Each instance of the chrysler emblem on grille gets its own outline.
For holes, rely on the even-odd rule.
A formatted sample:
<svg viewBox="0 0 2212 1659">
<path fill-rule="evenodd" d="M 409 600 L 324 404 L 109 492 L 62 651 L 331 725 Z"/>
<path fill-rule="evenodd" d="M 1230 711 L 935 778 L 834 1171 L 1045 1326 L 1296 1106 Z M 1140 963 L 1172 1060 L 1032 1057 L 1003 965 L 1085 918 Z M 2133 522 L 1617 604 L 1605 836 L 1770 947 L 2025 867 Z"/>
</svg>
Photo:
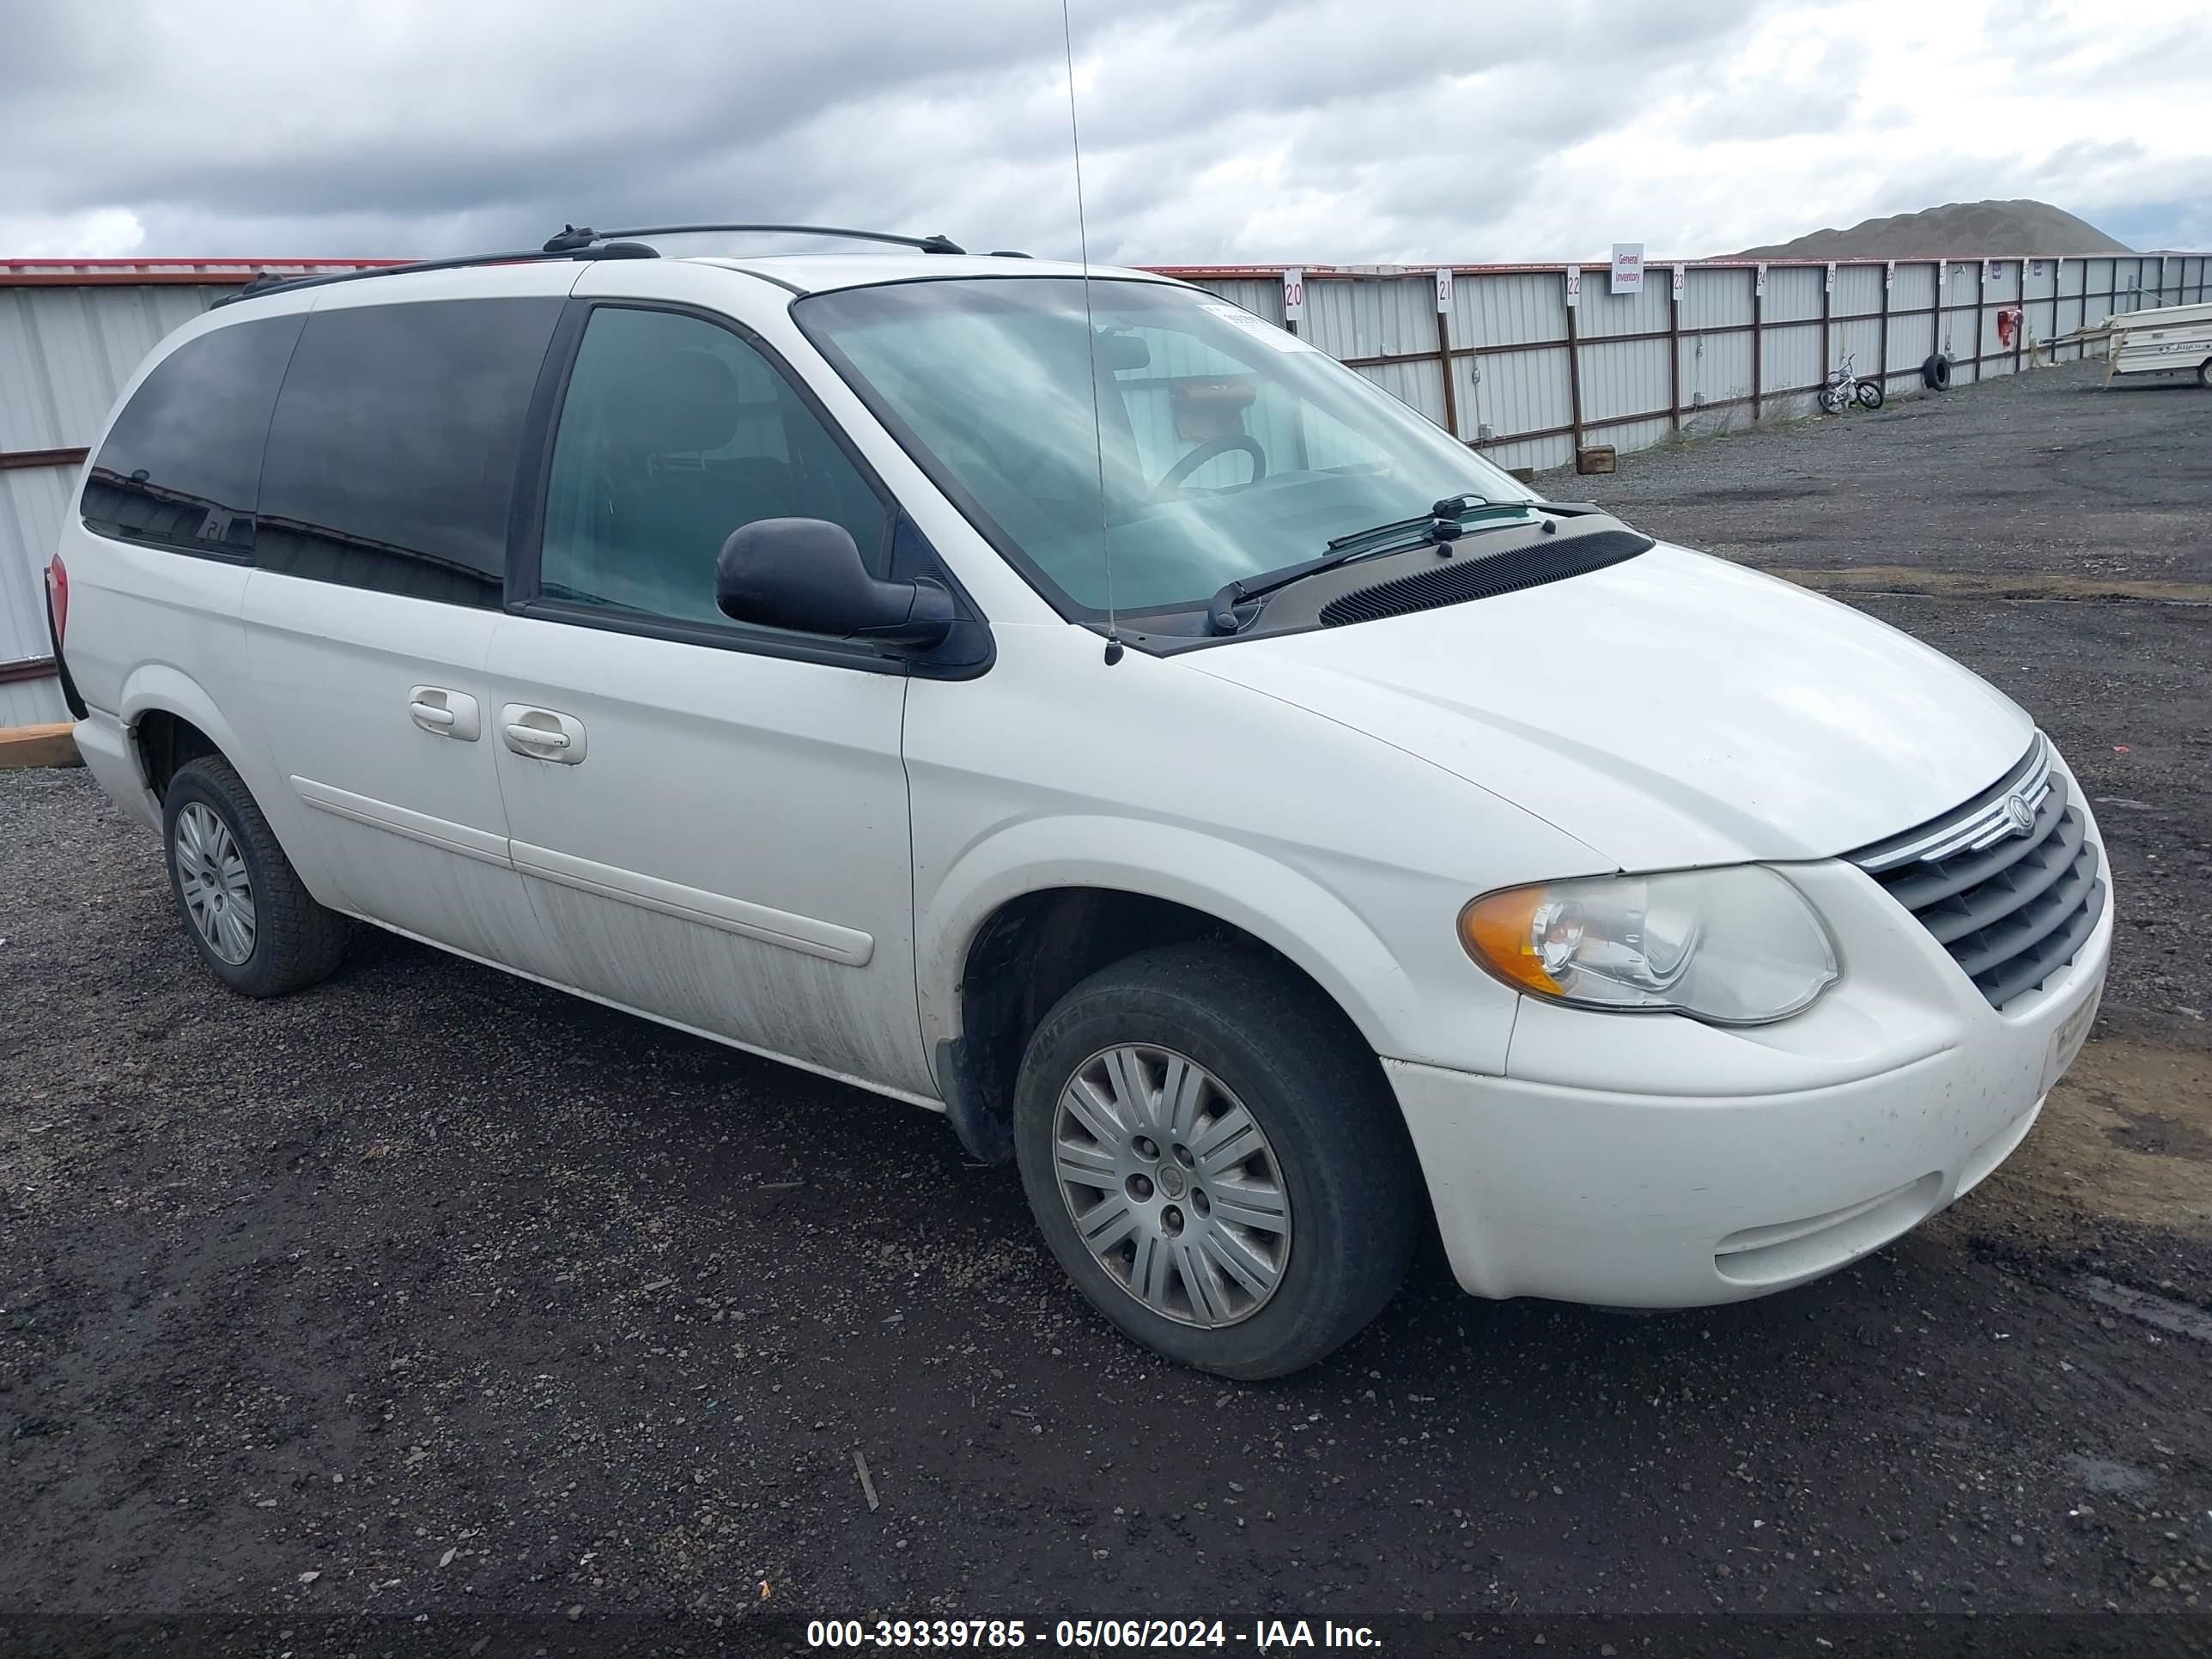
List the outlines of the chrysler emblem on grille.
<svg viewBox="0 0 2212 1659">
<path fill-rule="evenodd" d="M 2026 799 L 2018 793 L 2008 796 L 2003 804 L 2003 812 L 2013 831 L 2022 836 L 2031 833 L 2034 828 L 2036 814 Z"/>
</svg>

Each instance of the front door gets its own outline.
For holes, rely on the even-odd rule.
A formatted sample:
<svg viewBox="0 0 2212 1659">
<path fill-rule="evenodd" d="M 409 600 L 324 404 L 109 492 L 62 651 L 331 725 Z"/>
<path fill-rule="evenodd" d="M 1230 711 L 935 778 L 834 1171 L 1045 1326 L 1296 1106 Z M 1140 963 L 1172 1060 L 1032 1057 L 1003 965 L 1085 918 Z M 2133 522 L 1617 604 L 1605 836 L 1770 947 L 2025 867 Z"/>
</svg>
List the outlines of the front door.
<svg viewBox="0 0 2212 1659">
<path fill-rule="evenodd" d="M 933 1098 L 919 1032 L 912 955 L 910 842 L 900 741 L 907 678 L 882 654 L 728 622 L 714 606 L 714 559 L 728 534 L 754 519 L 796 515 L 837 521 L 878 562 L 890 558 L 893 513 L 766 351 L 732 327 L 695 312 L 601 302 L 585 321 L 548 463 L 538 570 L 490 641 L 489 724 L 513 848 L 566 982 L 610 1001 L 824 1071 Z"/>
</svg>

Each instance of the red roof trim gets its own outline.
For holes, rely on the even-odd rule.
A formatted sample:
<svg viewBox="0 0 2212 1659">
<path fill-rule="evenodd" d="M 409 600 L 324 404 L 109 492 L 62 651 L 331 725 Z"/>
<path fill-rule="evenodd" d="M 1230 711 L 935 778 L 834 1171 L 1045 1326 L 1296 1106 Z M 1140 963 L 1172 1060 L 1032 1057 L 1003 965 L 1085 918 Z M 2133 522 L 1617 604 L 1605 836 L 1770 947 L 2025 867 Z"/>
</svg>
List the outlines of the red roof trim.
<svg viewBox="0 0 2212 1659">
<path fill-rule="evenodd" d="M 299 276 L 383 267 L 407 262 L 395 259 L 249 259 L 0 258 L 0 286 L 83 286 L 185 284 L 210 286 L 240 286 L 265 273 Z"/>
</svg>

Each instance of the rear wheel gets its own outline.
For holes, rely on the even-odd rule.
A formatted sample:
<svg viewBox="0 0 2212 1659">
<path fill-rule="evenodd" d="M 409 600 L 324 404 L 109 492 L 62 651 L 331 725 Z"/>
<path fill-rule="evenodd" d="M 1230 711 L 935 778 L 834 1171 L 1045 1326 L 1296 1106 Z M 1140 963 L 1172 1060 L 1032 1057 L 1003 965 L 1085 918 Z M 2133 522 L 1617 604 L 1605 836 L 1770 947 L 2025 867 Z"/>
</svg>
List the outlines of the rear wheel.
<svg viewBox="0 0 2212 1659">
<path fill-rule="evenodd" d="M 1037 1027 L 1023 1062 L 1015 1108 L 1016 1152 L 1030 1206 L 1057 1259 L 1093 1304 L 1125 1334 L 1180 1363 L 1244 1379 L 1283 1376 L 1324 1358 L 1372 1319 L 1403 1280 L 1420 1222 L 1421 1188 L 1409 1141 L 1373 1056 L 1334 1008 L 1307 983 L 1250 952 L 1200 944 L 1160 948 L 1110 966 L 1071 990 Z"/>
<path fill-rule="evenodd" d="M 1832 415 L 1841 412 L 1848 404 L 1848 394 L 1843 386 L 1831 383 L 1822 386 L 1817 395 L 1819 406 L 1823 411 Z"/>
<path fill-rule="evenodd" d="M 2212 359 L 2208 359 L 2205 362 L 2199 364 L 2197 372 L 2197 378 L 2201 387 L 2212 388 Z"/>
<path fill-rule="evenodd" d="M 1856 385 L 1855 394 L 1858 404 L 1869 410 L 1875 410 L 1881 407 L 1885 399 L 1885 391 L 1879 381 L 1861 380 Z"/>
<path fill-rule="evenodd" d="M 244 783 L 226 760 L 205 755 L 180 768 L 171 781 L 163 805 L 167 859 L 175 903 L 204 964 L 234 991 L 257 997 L 278 996 L 318 981 L 337 969 L 349 932 L 344 918 L 319 904 L 306 890 Z"/>
</svg>

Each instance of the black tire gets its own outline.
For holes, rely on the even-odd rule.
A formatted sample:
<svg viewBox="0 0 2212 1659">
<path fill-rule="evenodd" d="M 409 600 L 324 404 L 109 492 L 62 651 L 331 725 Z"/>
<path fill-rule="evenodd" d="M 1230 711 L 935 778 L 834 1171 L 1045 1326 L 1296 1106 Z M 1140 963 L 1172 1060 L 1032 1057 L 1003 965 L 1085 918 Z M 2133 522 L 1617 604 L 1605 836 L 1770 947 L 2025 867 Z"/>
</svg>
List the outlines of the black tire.
<svg viewBox="0 0 2212 1659">
<path fill-rule="evenodd" d="M 1885 392 L 1880 381 L 1862 380 L 1857 384 L 1855 393 L 1857 403 L 1863 407 L 1870 410 L 1881 409 L 1885 400 Z"/>
<path fill-rule="evenodd" d="M 1293 1373 L 1332 1352 L 1373 1319 L 1402 1283 L 1425 1218 L 1425 1195 L 1405 1126 L 1374 1056 L 1337 1009 L 1307 982 L 1255 953 L 1217 944 L 1158 947 L 1109 967 L 1076 986 L 1048 1013 L 1030 1039 L 1017 1085 L 1013 1119 L 1017 1158 L 1030 1206 L 1056 1258 L 1096 1307 L 1127 1336 L 1183 1364 L 1236 1379 L 1255 1380 Z M 1291 1221 L 1286 1254 L 1273 1292 L 1236 1322 L 1206 1328 L 1158 1313 L 1109 1273 L 1083 1241 L 1054 1170 L 1055 1126 L 1061 1094 L 1085 1063 L 1120 1044 L 1156 1045 L 1196 1061 L 1236 1098 L 1264 1134 Z"/>
<path fill-rule="evenodd" d="M 1824 385 L 1816 392 L 1816 403 L 1823 412 L 1832 415 L 1841 413 L 1848 405 L 1848 397 L 1839 386 L 1832 383 Z"/>
<path fill-rule="evenodd" d="M 1949 389 L 1951 382 L 1951 365 L 1949 358 L 1939 351 L 1926 359 L 1922 368 L 1924 385 L 1930 390 L 1943 391 Z"/>
<path fill-rule="evenodd" d="M 285 994 L 325 979 L 341 963 L 350 931 L 346 918 L 319 904 L 304 887 L 244 782 L 228 763 L 219 756 L 203 756 L 178 769 L 164 799 L 164 849 L 173 896 L 181 921 L 205 965 L 233 991 L 262 999 Z M 211 943 L 186 900 L 179 842 L 179 817 L 195 804 L 212 812 L 227 830 L 244 866 L 253 918 L 250 947 L 240 962 L 228 961 Z"/>
<path fill-rule="evenodd" d="M 2200 386 L 2212 389 L 2212 358 L 2197 366 L 2197 379 Z"/>
</svg>

